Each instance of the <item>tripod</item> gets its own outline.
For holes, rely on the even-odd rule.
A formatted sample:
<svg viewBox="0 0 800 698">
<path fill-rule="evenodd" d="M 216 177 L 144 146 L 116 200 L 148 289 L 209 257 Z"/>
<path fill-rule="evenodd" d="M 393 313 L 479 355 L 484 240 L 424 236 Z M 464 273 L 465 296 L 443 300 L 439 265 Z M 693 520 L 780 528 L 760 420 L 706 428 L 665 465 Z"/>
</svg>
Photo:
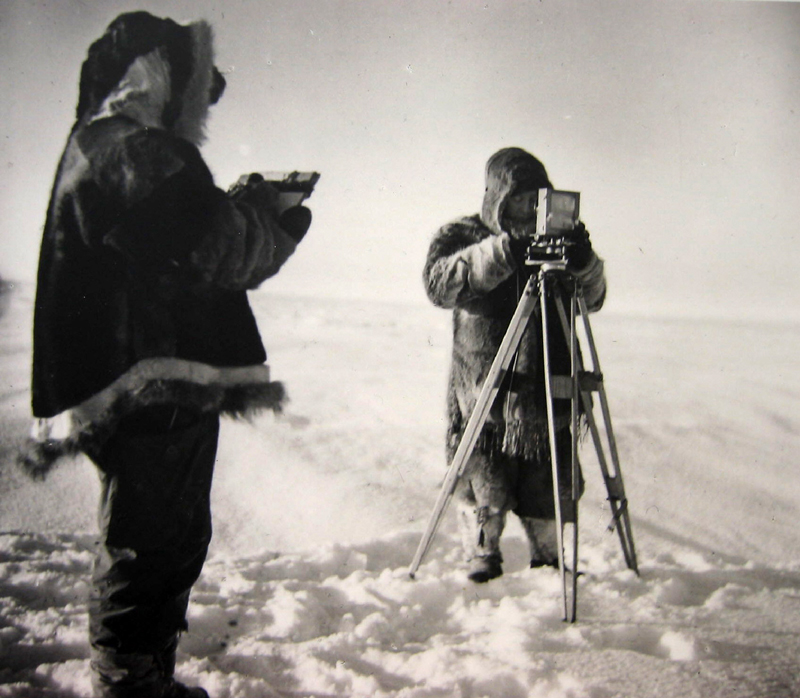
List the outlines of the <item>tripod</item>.
<svg viewBox="0 0 800 698">
<path fill-rule="evenodd" d="M 539 264 L 537 271 L 529 276 L 516 309 L 482 387 L 444 481 L 436 503 L 409 570 L 409 575 L 413 579 L 430 545 L 487 418 L 492 405 L 535 309 L 539 305 L 542 326 L 549 446 L 552 469 L 558 553 L 565 621 L 575 622 L 577 616 L 578 506 L 580 483 L 578 453 L 579 399 L 585 414 L 596 451 L 607 493 L 612 516 L 608 529 L 617 531 L 627 567 L 639 574 L 626 498 L 603 380 L 583 293 L 579 282 L 566 269 L 566 263 L 559 260 Z M 564 504 L 560 489 L 554 401 L 558 399 L 571 401 L 572 488 L 568 501 L 574 531 L 572 539 L 571 584 L 568 588 L 564 549 Z M 553 375 L 551 369 L 547 300 L 553 298 L 570 352 L 570 375 Z M 581 317 L 592 366 L 591 372 L 584 369 L 576 325 L 578 313 Z M 598 393 L 605 431 L 605 443 L 593 413 L 592 393 Z M 569 302 L 568 311 L 564 302 L 565 291 Z"/>
</svg>

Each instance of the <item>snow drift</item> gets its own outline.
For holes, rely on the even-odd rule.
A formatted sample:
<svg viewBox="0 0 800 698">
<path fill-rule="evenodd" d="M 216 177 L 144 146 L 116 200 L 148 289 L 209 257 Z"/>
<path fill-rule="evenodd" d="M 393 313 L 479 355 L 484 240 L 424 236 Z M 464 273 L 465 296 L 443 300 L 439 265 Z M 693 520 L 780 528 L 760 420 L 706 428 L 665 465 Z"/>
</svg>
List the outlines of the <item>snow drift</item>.
<svg viewBox="0 0 800 698">
<path fill-rule="evenodd" d="M 452 517 L 448 515 L 414 581 L 406 573 L 444 474 L 444 396 L 449 346 L 449 314 L 431 308 L 374 302 L 282 298 L 261 292 L 252 296 L 275 376 L 286 382 L 292 401 L 286 415 L 223 426 L 214 493 L 215 536 L 209 561 L 191 599 L 189 627 L 179 650 L 179 678 L 204 685 L 214 698 L 259 698 L 271 696 L 433 698 L 800 697 L 800 485 L 795 472 L 800 439 L 800 374 L 796 352 L 800 328 L 791 324 L 745 324 L 616 315 L 606 310 L 593 318 L 630 504 L 641 577 L 626 570 L 616 537 L 606 531 L 609 515 L 600 474 L 589 443 L 582 454 L 588 486 L 581 509 L 578 623 L 562 623 L 559 575 L 551 569 L 528 570 L 522 529 L 512 521 L 503 537 L 506 575 L 483 586 L 470 584 L 462 567 Z M 27 430 L 31 286 L 17 285 L 0 320 L 0 696 L 90 696 L 85 607 L 92 556 L 96 484 L 91 465 L 81 459 L 63 464 L 43 485 L 26 481 L 12 466 L 13 445 Z"/>
</svg>

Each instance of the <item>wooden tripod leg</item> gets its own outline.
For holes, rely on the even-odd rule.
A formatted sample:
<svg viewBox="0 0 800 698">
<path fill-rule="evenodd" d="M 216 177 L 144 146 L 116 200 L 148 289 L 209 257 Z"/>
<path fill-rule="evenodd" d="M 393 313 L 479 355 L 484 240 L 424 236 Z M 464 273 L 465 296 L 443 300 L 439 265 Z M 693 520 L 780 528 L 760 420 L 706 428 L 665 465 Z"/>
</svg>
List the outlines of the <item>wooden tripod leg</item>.
<svg viewBox="0 0 800 698">
<path fill-rule="evenodd" d="M 567 592 L 566 579 L 562 578 L 565 602 L 569 598 L 570 613 L 565 612 L 564 621 L 573 622 L 577 621 L 577 582 L 579 574 L 578 568 L 579 526 L 578 522 L 581 474 L 578 456 L 579 386 L 580 357 L 576 327 L 577 302 L 574 290 L 570 295 L 570 311 L 568 317 L 564 307 L 564 302 L 557 285 L 553 291 L 555 306 L 559 316 L 562 330 L 570 351 L 570 377 L 561 377 L 561 390 L 553 388 L 551 398 L 562 398 L 570 400 L 571 413 L 570 440 L 571 447 L 570 458 L 571 482 L 570 501 L 573 529 L 571 571 L 571 593 Z M 557 496 L 560 503 L 560 487 Z M 565 521 L 562 525 L 563 532 Z"/>
<path fill-rule="evenodd" d="M 578 343 L 576 329 L 577 300 L 574 291 L 570 296 L 570 307 L 568 339 L 569 339 L 571 373 L 570 377 L 571 387 L 571 472 L 572 479 L 571 498 L 574 519 L 573 524 L 572 586 L 572 609 L 570 621 L 574 623 L 577 619 L 577 585 L 579 573 L 578 569 L 579 513 L 578 509 L 580 493 L 580 477 L 578 455 L 579 399 L 578 381 L 579 363 Z M 563 304 L 560 297 L 557 301 L 563 314 Z"/>
<path fill-rule="evenodd" d="M 409 569 L 409 576 L 413 579 L 419 566 L 431 543 L 451 499 L 458 481 L 471 454 L 504 377 L 539 299 L 536 290 L 537 279 L 531 276 L 528 280 L 514 314 L 487 375 L 447 473 L 425 531 L 416 551 Z"/>
<path fill-rule="evenodd" d="M 578 293 L 578 302 L 593 367 L 593 372 L 582 372 L 580 388 L 584 406 L 608 495 L 608 499 L 612 514 L 611 529 L 616 528 L 627 567 L 638 574 L 638 564 L 628 509 L 627 502 L 617 448 L 597 350 L 594 341 L 585 301 L 582 295 Z M 593 412 L 591 393 L 596 392 L 599 397 L 605 430 L 607 446 L 613 470 L 609 467 L 600 433 Z"/>
<path fill-rule="evenodd" d="M 568 598 L 566 578 L 566 567 L 564 558 L 563 529 L 564 524 L 561 506 L 559 460 L 555 427 L 555 418 L 553 401 L 555 397 L 554 378 L 551 373 L 547 303 L 546 301 L 548 281 L 546 273 L 541 272 L 539 284 L 542 330 L 542 336 L 548 429 L 553 485 L 553 490 L 556 524 L 558 564 L 562 584 L 563 620 L 568 620 Z"/>
<path fill-rule="evenodd" d="M 582 402 L 599 461 L 613 517 L 610 528 L 616 528 L 627 565 L 638 574 L 638 566 L 617 449 L 597 351 L 588 318 L 588 311 L 579 284 L 570 278 L 570 313 L 567 317 L 559 286 L 554 285 L 552 292 L 564 335 L 570 347 L 571 373 L 569 377 L 551 375 L 546 296 L 549 284 L 544 268 L 540 275 L 540 300 L 542 311 L 543 340 L 548 419 L 559 551 L 559 566 L 562 582 L 565 621 L 576 621 L 577 612 L 579 467 L 577 455 L 578 421 L 578 399 Z M 572 502 L 574 509 L 574 534 L 572 550 L 571 618 L 568 612 L 568 596 L 563 545 L 564 522 L 560 496 L 558 458 L 555 433 L 555 420 L 553 400 L 558 398 L 571 399 L 572 473 L 573 477 Z M 576 329 L 578 313 L 582 316 L 585 334 L 592 361 L 593 371 L 584 370 Z M 612 467 L 608 463 L 601 435 L 593 413 L 592 392 L 596 392 L 599 397 Z"/>
</svg>

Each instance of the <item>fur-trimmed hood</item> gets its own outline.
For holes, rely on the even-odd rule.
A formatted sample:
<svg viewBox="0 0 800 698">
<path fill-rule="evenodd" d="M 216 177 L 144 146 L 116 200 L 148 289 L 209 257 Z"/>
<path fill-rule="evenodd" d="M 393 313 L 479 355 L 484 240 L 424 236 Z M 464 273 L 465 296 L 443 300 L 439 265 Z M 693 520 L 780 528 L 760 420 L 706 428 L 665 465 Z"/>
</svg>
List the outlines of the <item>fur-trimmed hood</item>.
<svg viewBox="0 0 800 698">
<path fill-rule="evenodd" d="M 214 65 L 213 34 L 211 26 L 204 20 L 181 26 L 170 19 L 156 18 L 145 11 L 122 14 L 112 22 L 102 37 L 91 46 L 81 72 L 80 95 L 77 115 L 78 123 L 89 123 L 108 116 L 123 115 L 147 127 L 162 128 L 196 145 L 202 144 L 209 106 L 219 98 L 224 88 L 224 80 Z"/>
<path fill-rule="evenodd" d="M 539 160 L 521 148 L 512 147 L 499 150 L 488 160 L 485 172 L 485 192 L 481 212 L 481 221 L 497 235 L 503 230 L 502 222 L 505 207 L 509 197 L 516 193 L 552 187 L 544 166 Z"/>
</svg>

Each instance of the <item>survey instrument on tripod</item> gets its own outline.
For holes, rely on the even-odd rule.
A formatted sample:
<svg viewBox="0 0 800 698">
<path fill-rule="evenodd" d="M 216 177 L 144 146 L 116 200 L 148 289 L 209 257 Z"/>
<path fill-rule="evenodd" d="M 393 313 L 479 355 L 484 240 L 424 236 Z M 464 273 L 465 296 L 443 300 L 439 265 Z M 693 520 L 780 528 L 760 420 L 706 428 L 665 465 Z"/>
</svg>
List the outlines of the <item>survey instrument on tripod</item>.
<svg viewBox="0 0 800 698">
<path fill-rule="evenodd" d="M 430 517 L 409 569 L 409 575 L 414 578 L 439 526 L 476 443 L 505 376 L 536 308 L 540 307 L 544 354 L 544 367 L 550 459 L 552 467 L 559 570 L 561 577 L 565 621 L 574 622 L 577 616 L 579 463 L 577 458 L 579 423 L 581 410 L 587 421 L 600 466 L 612 515 L 609 530 L 617 531 L 627 566 L 638 574 L 638 566 L 618 454 L 598 356 L 580 283 L 568 269 L 566 248 L 571 244 L 570 235 L 578 219 L 579 195 L 575 192 L 560 192 L 544 189 L 539 191 L 537 214 L 537 235 L 530 241 L 525 262 L 529 274 L 516 308 L 484 382 L 446 475 Z M 555 400 L 569 400 L 571 405 L 572 487 L 566 499 L 560 489 L 558 451 L 556 447 Z M 557 311 L 570 354 L 570 375 L 553 375 L 551 362 L 548 312 L 553 308 Z M 568 587 L 564 548 L 564 528 L 569 523 L 573 526 L 572 553 L 569 570 L 572 582 Z M 602 430 L 594 416 L 593 394 L 597 393 L 602 413 Z M 581 315 L 584 339 L 588 352 L 581 352 L 577 317 Z M 583 364 L 583 353 L 588 353 L 592 370 L 586 370 Z"/>
</svg>

